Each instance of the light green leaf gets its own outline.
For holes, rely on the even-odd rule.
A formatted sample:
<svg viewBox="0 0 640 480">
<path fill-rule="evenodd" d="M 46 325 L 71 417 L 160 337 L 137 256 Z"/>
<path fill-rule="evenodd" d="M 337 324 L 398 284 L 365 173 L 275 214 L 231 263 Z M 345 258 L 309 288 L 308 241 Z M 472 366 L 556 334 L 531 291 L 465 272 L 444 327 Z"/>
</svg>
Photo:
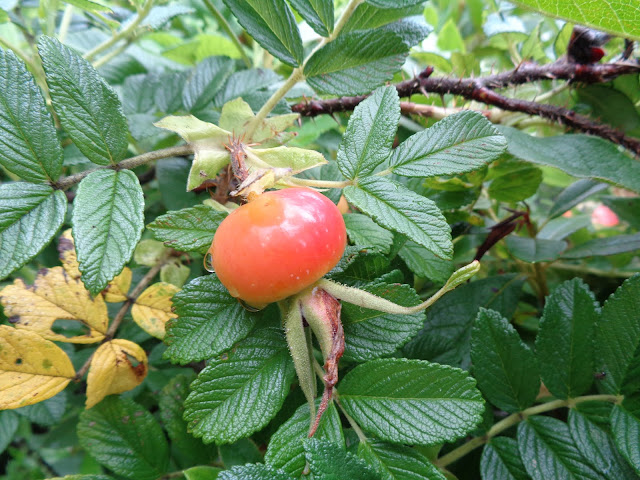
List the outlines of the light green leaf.
<svg viewBox="0 0 640 480">
<path fill-rule="evenodd" d="M 379 8 L 367 3 L 361 3 L 355 10 L 342 30 L 342 34 L 356 30 L 365 30 L 380 27 L 413 15 L 420 15 L 423 9 L 418 5 L 396 8 Z"/>
<path fill-rule="evenodd" d="M 281 330 L 273 328 L 264 328 L 256 331 L 249 337 L 239 343 L 230 351 L 215 359 L 211 360 L 191 386 L 192 392 L 185 402 L 185 418 L 189 423 L 190 430 L 196 437 L 202 437 L 205 442 L 230 443 L 247 436 L 265 426 L 280 409 L 295 375 L 295 371 L 287 345 Z"/>
<path fill-rule="evenodd" d="M 271 168 L 291 168 L 291 174 L 299 173 L 305 170 L 317 167 L 328 163 L 324 156 L 319 152 L 312 150 L 293 147 L 280 146 L 266 149 L 254 149 L 248 146 L 247 151 L 254 155 Z"/>
<path fill-rule="evenodd" d="M 166 472 L 169 465 L 169 449 L 162 429 L 151 413 L 131 400 L 110 395 L 94 407 L 81 413 L 77 431 L 80 444 L 97 461 L 119 475 L 134 480 L 155 480 Z"/>
<path fill-rule="evenodd" d="M 564 252 L 561 256 L 562 258 L 575 259 L 596 256 L 605 256 L 628 252 L 632 252 L 640 249 L 640 233 L 625 235 L 616 235 L 612 237 L 599 238 L 593 239 L 572 248 Z"/>
<path fill-rule="evenodd" d="M 351 116 L 337 154 L 337 162 L 341 172 L 349 179 L 368 176 L 391 155 L 391 150 L 400 117 L 400 107 L 398 94 L 394 87 L 381 87 L 372 93 L 372 95 L 358 105 Z"/>
<path fill-rule="evenodd" d="M 41 36 L 38 43 L 38 49 L 44 68 L 53 106 L 63 127 L 81 152 L 90 160 L 99 165 L 115 164 L 125 157 L 128 143 L 128 126 L 117 94 L 88 62 L 77 53 L 53 38 Z"/>
<path fill-rule="evenodd" d="M 215 231 L 227 214 L 213 209 L 205 205 L 197 205 L 197 206 L 176 211 L 171 211 L 158 217 L 147 226 L 157 240 L 164 242 L 165 246 L 181 251 L 197 252 L 204 255 L 211 245 Z"/>
<path fill-rule="evenodd" d="M 144 227 L 144 201 L 142 189 L 136 175 L 129 170 L 116 171 L 107 169 L 93 172 L 80 183 L 74 202 L 72 218 L 72 231 L 75 243 L 82 280 L 88 290 L 94 295 L 103 290 L 112 279 L 121 272 L 125 264 L 130 260 Z"/>
<path fill-rule="evenodd" d="M 615 405 L 611 413 L 611 423 L 612 435 L 619 451 L 633 467 L 638 475 L 640 475 L 640 420 L 621 405 Z"/>
<path fill-rule="evenodd" d="M 399 175 L 414 177 L 431 177 L 441 175 L 451 175 L 469 172 L 479 168 L 498 158 L 504 151 L 506 147 L 506 140 L 484 116 L 475 112 L 465 111 L 450 116 L 438 122 L 431 127 L 415 134 L 410 137 L 394 150 L 390 161 L 393 172 Z"/>
<path fill-rule="evenodd" d="M 451 259 L 453 251 L 450 229 L 443 215 L 431 200 L 419 195 L 392 181 L 382 177 L 366 177 L 359 180 L 357 185 L 349 186 L 344 189 L 344 194 L 349 202 L 371 216 L 381 225 L 406 235 L 411 239 L 429 250 L 439 257 L 447 259 Z"/>
<path fill-rule="evenodd" d="M 498 130 L 508 139 L 508 152 L 515 157 L 536 164 L 556 167 L 575 177 L 597 179 L 622 186 L 636 192 L 640 192 L 640 163 L 619 151 L 615 145 L 600 138 L 579 134 L 568 134 L 542 138 L 532 136 L 510 127 L 499 126 Z"/>
<path fill-rule="evenodd" d="M 28 181 L 37 182 L 57 180 L 62 168 L 63 152 L 57 137 L 52 118 L 46 107 L 44 99 L 31 74 L 12 51 L 6 51 L 0 48 L 0 147 L 0 164 L 10 172 Z"/>
<path fill-rule="evenodd" d="M 234 343 L 244 338 L 254 326 L 262 314 L 248 312 L 228 291 L 219 281 L 214 274 L 194 279 L 182 288 L 172 299 L 173 306 L 178 318 L 170 321 L 167 326 L 167 332 L 164 340 L 168 347 L 164 356 L 174 362 L 183 364 L 194 361 L 199 361 L 213 357 L 232 347 Z"/>
<path fill-rule="evenodd" d="M 623 0 L 615 0 L 593 3 L 588 0 L 572 0 L 560 2 L 552 0 L 515 0 L 519 4 L 531 8 L 544 14 L 572 22 L 589 26 L 596 29 L 606 31 L 612 34 L 627 38 L 634 38 L 640 41 L 640 5 Z"/>
<path fill-rule="evenodd" d="M 560 240 L 552 240 L 537 238 L 530 238 L 511 235 L 505 239 L 506 245 L 510 252 L 517 258 L 528 263 L 532 263 L 553 261 L 560 257 L 567 247 L 567 242 Z"/>
<path fill-rule="evenodd" d="M 475 386 L 475 380 L 464 371 L 454 368 L 418 360 L 394 359 L 379 359 L 357 366 L 346 375 L 339 387 L 341 402 L 347 412 L 365 430 L 383 440 L 395 443 L 430 445 L 454 440 L 468 433 L 479 423 L 484 407 L 484 401 Z"/>
<path fill-rule="evenodd" d="M 358 455 L 370 465 L 374 467 L 381 476 L 382 480 L 445 480 L 444 475 L 438 471 L 439 470 L 428 461 L 430 460 L 414 449 L 403 445 L 394 445 L 372 440 L 371 442 L 361 443 L 358 448 Z"/>
<path fill-rule="evenodd" d="M 595 326 L 600 316 L 600 309 L 595 297 L 586 284 L 578 278 L 561 283 L 547 298 L 536 341 L 536 354 L 544 384 L 555 397 L 564 399 L 578 396 L 586 392 L 592 384 L 594 368 L 593 349 Z"/>
<path fill-rule="evenodd" d="M 110 8 L 99 3 L 88 0 L 63 0 L 68 4 L 75 6 L 85 11 L 90 12 L 109 12 L 113 11 Z"/>
<path fill-rule="evenodd" d="M 542 172 L 539 168 L 533 167 L 529 167 L 509 172 L 494 179 L 489 186 L 488 191 L 490 197 L 499 201 L 514 203 L 524 200 L 535 194 L 542 180 Z"/>
<path fill-rule="evenodd" d="M 63 223 L 67 209 L 67 200 L 63 191 L 55 190 L 46 185 L 40 185 L 21 182 L 0 184 L 0 279 L 4 278 L 27 262 L 42 250 L 51 240 Z"/>
<path fill-rule="evenodd" d="M 234 62 L 230 58 L 224 57 L 209 57 L 200 62 L 192 71 L 185 83 L 183 92 L 182 101 L 187 111 L 196 111 L 205 108 L 213 99 L 233 70 L 234 66 Z"/>
<path fill-rule="evenodd" d="M 407 265 L 410 270 L 418 276 L 428 279 L 437 284 L 444 284 L 448 279 L 454 270 L 454 263 L 436 256 L 430 251 L 424 247 L 408 239 L 399 251 L 398 254 Z"/>
<path fill-rule="evenodd" d="M 334 11 L 333 0 L 290 0 L 291 4 L 307 23 L 312 27 L 315 32 L 326 38 L 333 30 L 334 20 Z"/>
<path fill-rule="evenodd" d="M 224 2 L 241 24 L 258 43 L 276 57 L 288 65 L 295 67 L 299 66 L 303 60 L 303 45 L 293 13 L 285 2 L 278 0 L 224 0 Z"/>
<path fill-rule="evenodd" d="M 304 445 L 307 460 L 310 466 L 310 470 L 315 480 L 332 480 L 340 478 L 345 478 L 363 480 L 381 480 L 381 478 L 372 468 L 352 454 L 347 452 L 340 446 L 329 442 L 325 440 L 320 440 L 316 438 L 312 438 L 304 440 Z"/>
<path fill-rule="evenodd" d="M 489 401 L 499 408 L 508 412 L 516 412 L 526 409 L 535 401 L 540 385 L 539 372 L 533 352 L 526 346 L 513 326 L 497 312 L 480 308 L 472 333 L 471 354 L 475 377 L 478 382 L 478 386 Z"/>
<path fill-rule="evenodd" d="M 365 0 L 370 4 L 379 8 L 385 9 L 386 8 L 401 8 L 410 6 L 414 6 L 423 4 L 425 0 Z"/>
<path fill-rule="evenodd" d="M 506 437 L 497 437 L 492 439 L 484 448 L 481 459 L 480 468 L 481 476 L 483 480 L 531 480 L 526 472 L 525 467 L 520 456 L 517 443 L 514 439 Z"/>
<path fill-rule="evenodd" d="M 182 472 L 187 480 L 216 480 L 218 476 L 222 471 L 221 469 L 215 467 L 205 466 L 196 466 L 187 469 Z"/>
<path fill-rule="evenodd" d="M 149 13 L 144 19 L 140 25 L 142 27 L 147 27 L 156 30 L 160 28 L 172 19 L 178 16 L 193 13 L 195 10 L 184 5 L 174 4 L 167 5 L 157 5 L 153 7 Z M 133 16 L 130 21 L 128 18 L 121 28 L 126 28 L 136 16 Z"/>
<path fill-rule="evenodd" d="M 356 213 L 351 213 L 343 216 L 347 230 L 348 238 L 356 245 L 370 247 L 382 253 L 389 253 L 393 240 L 393 234 L 377 224 L 368 216 Z"/>
</svg>

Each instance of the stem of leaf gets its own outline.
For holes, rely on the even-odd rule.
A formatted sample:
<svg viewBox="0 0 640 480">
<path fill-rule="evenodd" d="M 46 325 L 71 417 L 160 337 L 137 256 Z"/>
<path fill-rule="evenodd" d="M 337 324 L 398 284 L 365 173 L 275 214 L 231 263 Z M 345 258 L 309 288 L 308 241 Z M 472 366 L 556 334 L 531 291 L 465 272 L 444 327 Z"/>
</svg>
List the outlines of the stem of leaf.
<svg viewBox="0 0 640 480">
<path fill-rule="evenodd" d="M 252 64 L 238 38 L 234 33 L 229 24 L 222 14 L 215 6 L 211 0 L 204 0 L 204 3 L 216 20 L 218 24 L 227 34 L 231 40 L 238 51 L 241 57 L 247 68 L 251 68 Z"/>
<path fill-rule="evenodd" d="M 292 185 L 299 186 L 304 186 L 329 189 L 332 188 L 344 188 L 350 185 L 352 185 L 352 181 L 333 181 L 325 180 L 309 179 L 293 177 L 290 177 L 282 182 Z"/>
<path fill-rule="evenodd" d="M 107 63 L 112 59 L 119 55 L 123 52 L 129 47 L 132 42 L 132 38 L 128 38 L 123 44 L 116 48 L 112 50 L 92 63 L 93 67 L 96 69 Z"/>
<path fill-rule="evenodd" d="M 347 420 L 351 427 L 357 435 L 360 442 L 363 443 L 367 443 L 368 439 L 360 427 L 354 419 L 348 414 L 339 400 L 338 391 L 334 388 L 334 400 L 340 409 L 343 415 Z"/>
<path fill-rule="evenodd" d="M 68 32 L 73 16 L 73 8 L 74 8 L 72 4 L 67 4 L 61 21 L 59 29 L 58 38 L 61 43 L 65 42 Z"/>
<path fill-rule="evenodd" d="M 476 448 L 483 445 L 503 431 L 515 425 L 531 416 L 565 407 L 571 408 L 580 403 L 592 401 L 601 401 L 615 403 L 620 403 L 624 397 L 617 395 L 599 394 L 601 395 L 589 395 L 563 400 L 556 400 L 531 407 L 520 412 L 515 413 L 494 424 L 484 436 L 474 438 L 440 458 L 434 464 L 439 467 L 445 467 L 456 461 L 472 451 Z"/>
</svg>

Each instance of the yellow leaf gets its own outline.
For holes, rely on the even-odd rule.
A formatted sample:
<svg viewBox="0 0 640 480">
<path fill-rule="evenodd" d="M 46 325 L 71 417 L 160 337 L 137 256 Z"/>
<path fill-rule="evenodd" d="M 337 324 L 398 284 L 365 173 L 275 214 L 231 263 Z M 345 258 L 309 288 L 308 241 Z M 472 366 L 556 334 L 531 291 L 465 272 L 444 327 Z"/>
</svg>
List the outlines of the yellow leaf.
<svg viewBox="0 0 640 480">
<path fill-rule="evenodd" d="M 97 349 L 92 359 L 87 381 L 87 391 L 86 408 L 90 408 L 101 401 L 107 395 L 123 393 L 136 387 L 143 381 L 147 373 L 148 367 L 147 355 L 139 345 L 130 341 L 122 339 L 116 339 L 105 343 Z"/>
<path fill-rule="evenodd" d="M 4 307 L 5 314 L 16 327 L 32 331 L 49 340 L 77 343 L 93 343 L 102 340 L 107 330 L 108 320 L 106 304 L 100 295 L 93 299 L 80 280 L 72 278 L 61 266 L 48 269 L 44 269 L 39 272 L 33 286 L 28 286 L 20 279 L 15 280 L 13 285 L 9 285 L 0 291 L 0 302 Z M 87 334 L 69 337 L 52 331 L 53 324 L 57 319 L 77 321 L 86 327 Z"/>
<path fill-rule="evenodd" d="M 138 298 L 134 304 L 131 311 L 134 321 L 145 331 L 156 338 L 163 339 L 165 334 L 165 324 L 169 319 L 178 317 L 171 310 L 172 304 L 171 300 L 174 294 L 178 292 L 178 288 L 171 284 L 162 282 L 158 282 L 145 290 Z"/>
<path fill-rule="evenodd" d="M 104 291 L 104 297 L 105 301 L 113 303 L 122 302 L 127 300 L 127 296 L 132 280 L 132 272 L 128 267 L 124 267 L 123 271 L 110 282 Z"/>
<path fill-rule="evenodd" d="M 81 274 L 78 263 L 76 254 L 74 241 L 71 233 L 71 229 L 68 229 L 63 232 L 58 241 L 58 250 L 61 263 L 68 275 L 75 279 L 80 278 Z"/>
<path fill-rule="evenodd" d="M 72 364 L 65 352 L 52 342 L 44 339 L 36 333 L 17 329 L 4 325 L 0 325 L 0 409 L 13 409 L 40 402 L 53 396 L 63 390 L 75 374 Z"/>
</svg>

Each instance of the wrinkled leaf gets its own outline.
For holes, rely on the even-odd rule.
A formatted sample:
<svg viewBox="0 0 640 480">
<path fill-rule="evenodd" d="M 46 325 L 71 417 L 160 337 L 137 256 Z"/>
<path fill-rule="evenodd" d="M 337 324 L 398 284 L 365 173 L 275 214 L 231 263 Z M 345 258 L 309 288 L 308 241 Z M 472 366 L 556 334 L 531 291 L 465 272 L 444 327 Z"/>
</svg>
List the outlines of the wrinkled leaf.
<svg viewBox="0 0 640 480">
<path fill-rule="evenodd" d="M 131 310 L 131 314 L 135 322 L 145 331 L 156 338 L 163 339 L 165 335 L 165 325 L 170 319 L 178 317 L 172 311 L 172 297 L 180 290 L 170 283 L 159 282 L 152 285 L 142 292 L 133 305 Z"/>
</svg>

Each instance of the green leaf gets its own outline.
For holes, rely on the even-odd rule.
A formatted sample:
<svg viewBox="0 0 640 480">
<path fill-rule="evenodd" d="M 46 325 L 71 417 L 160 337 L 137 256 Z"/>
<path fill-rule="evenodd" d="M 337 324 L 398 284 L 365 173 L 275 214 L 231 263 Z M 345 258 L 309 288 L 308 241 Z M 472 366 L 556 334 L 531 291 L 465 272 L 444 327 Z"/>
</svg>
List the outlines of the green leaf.
<svg viewBox="0 0 640 480">
<path fill-rule="evenodd" d="M 226 217 L 226 213 L 218 211 L 205 205 L 197 205 L 197 206 L 167 213 L 158 217 L 147 226 L 151 231 L 156 239 L 163 242 L 166 246 L 181 251 L 191 251 L 205 254 L 211 245 L 213 236 L 221 221 Z"/>
<path fill-rule="evenodd" d="M 389 8 L 401 8 L 410 6 L 414 6 L 423 4 L 425 0 L 365 0 L 370 4 L 376 7 L 384 9 Z"/>
<path fill-rule="evenodd" d="M 488 400 L 497 407 L 511 413 L 521 411 L 533 404 L 539 391 L 540 383 L 540 374 L 533 352 L 526 346 L 513 326 L 497 312 L 481 308 L 476 319 L 472 333 L 471 348 L 471 359 L 478 386 Z"/>
<path fill-rule="evenodd" d="M 372 93 L 372 95 L 358 105 L 351 116 L 337 154 L 337 162 L 341 172 L 349 179 L 368 176 L 391 155 L 391 150 L 400 117 L 400 107 L 398 94 L 394 87 L 381 87 Z"/>
<path fill-rule="evenodd" d="M 596 327 L 596 371 L 605 373 L 604 377 L 598 384 L 601 390 L 607 393 L 618 394 L 621 390 L 626 374 L 631 366 L 634 354 L 640 346 L 640 318 L 638 314 L 640 310 L 640 275 L 636 275 L 625 281 L 605 303 L 602 310 L 601 318 Z"/>
<path fill-rule="evenodd" d="M 417 358 L 469 368 L 470 362 L 470 349 L 472 326 L 480 307 L 489 308 L 498 312 L 508 320 L 514 315 L 523 284 L 523 279 L 515 275 L 500 275 L 471 282 L 461 286 L 450 292 L 430 307 L 424 327 L 403 349 L 404 355 L 413 358 Z"/>
<path fill-rule="evenodd" d="M 408 239 L 398 252 L 400 257 L 407 265 L 410 270 L 418 276 L 428 279 L 437 284 L 444 284 L 454 271 L 454 263 L 450 261 L 442 259 L 434 255 L 432 252 Z"/>
<path fill-rule="evenodd" d="M 381 478 L 372 468 L 352 454 L 347 452 L 340 446 L 329 442 L 325 440 L 320 440 L 316 438 L 311 438 L 304 441 L 304 446 L 306 453 L 306 458 L 310 465 L 310 470 L 315 480 L 337 480 L 340 478 L 345 478 L 363 480 L 381 480 Z"/>
<path fill-rule="evenodd" d="M 361 246 L 368 246 L 382 253 L 389 253 L 393 239 L 393 234 L 384 228 L 381 227 L 371 219 L 365 215 L 354 213 L 344 215 L 344 219 L 348 236 L 352 243 Z"/>
<path fill-rule="evenodd" d="M 272 467 L 277 468 L 296 478 L 300 477 L 306 464 L 305 453 L 303 441 L 307 438 L 310 425 L 310 411 L 307 403 L 298 408 L 295 412 L 271 437 L 265 455 L 265 462 Z M 314 438 L 327 440 L 334 444 L 339 445 L 343 450 L 346 446 L 338 413 L 332 402 L 323 415 Z"/>
<path fill-rule="evenodd" d="M 628 252 L 632 252 L 640 249 L 640 233 L 626 235 L 618 235 L 611 237 L 593 239 L 572 248 L 564 252 L 561 256 L 562 258 L 575 259 L 596 256 L 605 256 Z"/>
<path fill-rule="evenodd" d="M 183 364 L 194 361 L 199 361 L 213 357 L 232 347 L 234 343 L 242 339 L 251 331 L 261 314 L 248 312 L 237 300 L 231 296 L 214 274 L 196 278 L 182 288 L 172 299 L 173 306 L 178 318 L 170 321 L 167 325 L 167 332 L 164 340 L 168 347 L 164 356 L 175 362 Z"/>
<path fill-rule="evenodd" d="M 557 259 L 567 247 L 567 242 L 560 240 L 552 240 L 537 238 L 530 238 L 511 235 L 505 239 L 506 245 L 510 252 L 517 258 L 523 261 L 530 263 L 544 262 L 553 261 Z"/>
<path fill-rule="evenodd" d="M 556 241 L 564 239 L 576 231 L 586 228 L 591 227 L 592 223 L 590 215 L 584 214 L 580 214 L 568 218 L 563 216 L 551 219 L 539 230 L 536 238 L 544 240 L 556 240 Z"/>
<path fill-rule="evenodd" d="M 390 267 L 390 263 L 387 257 L 379 253 L 363 250 L 358 246 L 348 246 L 339 264 L 327 275 L 332 279 L 351 286 L 359 286 L 370 283 L 379 278 L 389 271 Z"/>
<path fill-rule="evenodd" d="M 112 279 L 121 272 L 125 264 L 130 260 L 144 227 L 144 201 L 142 189 L 136 175 L 129 170 L 116 171 L 107 169 L 93 172 L 83 179 L 78 188 L 72 216 L 72 231 L 75 243 L 82 280 L 89 291 L 94 295 L 103 290 Z"/>
<path fill-rule="evenodd" d="M 588 459 L 592 466 L 603 475 L 607 478 L 623 480 L 637 480 L 638 478 L 619 452 L 617 450 L 613 441 L 606 431 L 591 421 L 584 415 L 572 408 L 569 412 L 568 423 L 569 429 L 576 446 L 584 458 Z"/>
<path fill-rule="evenodd" d="M 444 475 L 434 466 L 430 463 L 428 458 L 412 448 L 402 445 L 394 445 L 372 440 L 371 442 L 361 443 L 358 448 L 358 455 L 370 465 L 374 467 L 381 476 L 382 480 L 445 480 Z"/>
<path fill-rule="evenodd" d="M 0 48 L 0 146 L 0 164 L 10 172 L 25 180 L 34 182 L 55 181 L 61 174 L 63 154 L 55 129 L 52 118 L 46 107 L 44 99 L 31 74 L 12 51 L 6 51 Z"/>
<path fill-rule="evenodd" d="M 480 466 L 481 476 L 483 480 L 531 480 L 526 472 L 525 467 L 520 456 L 517 443 L 514 439 L 506 437 L 497 437 L 492 439 L 484 448 L 481 459 Z"/>
<path fill-rule="evenodd" d="M 612 197 L 608 196 L 601 199 L 603 203 L 614 211 L 622 221 L 628 222 L 630 226 L 636 230 L 640 230 L 640 218 L 637 214 L 640 209 L 640 198 L 618 197 Z"/>
<path fill-rule="evenodd" d="M 506 140 L 484 116 L 475 112 L 465 111 L 444 118 L 429 128 L 415 134 L 410 137 L 394 150 L 390 161 L 393 172 L 399 175 L 413 177 L 430 177 L 442 175 L 452 175 L 469 172 L 477 169 L 498 158 L 506 148 Z"/>
<path fill-rule="evenodd" d="M 265 465 L 260 464 L 250 465 L 232 467 L 231 469 L 221 472 L 217 479 L 218 480 L 293 480 L 290 476 L 279 470 L 277 470 Z"/>
<path fill-rule="evenodd" d="M 380 27 L 413 15 L 420 15 L 423 9 L 419 5 L 397 8 L 379 8 L 366 3 L 361 3 L 355 10 L 342 30 L 342 34 L 356 30 L 365 30 Z"/>
<path fill-rule="evenodd" d="M 252 93 L 269 87 L 281 80 L 280 76 L 272 70 L 268 69 L 250 69 L 236 72 L 230 76 L 221 91 L 219 91 L 214 100 L 215 107 L 221 107 L 226 103 L 236 98 L 241 97 L 245 99 Z"/>
<path fill-rule="evenodd" d="M 342 319 L 345 336 L 345 358 L 361 362 L 384 356 L 390 355 L 409 341 L 423 326 L 425 319 L 424 311 L 409 315 L 396 315 L 363 308 L 344 302 L 342 306 Z M 385 283 L 374 283 L 359 288 L 398 304 L 405 306 L 414 306 L 421 302 L 415 291 L 410 286 Z"/>
<path fill-rule="evenodd" d="M 80 445 L 97 461 L 119 475 L 134 480 L 155 480 L 166 472 L 169 465 L 169 449 L 160 425 L 146 409 L 131 400 L 110 395 L 94 407 L 81 413 L 77 429 Z"/>
<path fill-rule="evenodd" d="M 265 426 L 280 410 L 295 375 L 295 371 L 287 345 L 281 330 L 273 328 L 265 328 L 256 331 L 249 337 L 239 343 L 230 351 L 210 361 L 191 386 L 191 393 L 185 402 L 185 412 L 184 417 L 189 423 L 190 430 L 196 437 L 202 437 L 205 442 L 230 443 L 247 436 Z"/>
<path fill-rule="evenodd" d="M 604 2 L 593 3 L 588 0 L 572 0 L 559 3 L 552 0 L 517 0 L 516 3 L 526 6 L 547 15 L 573 22 L 582 24 L 626 38 L 634 38 L 640 41 L 640 5 L 622 0 L 615 0 Z"/>
<path fill-rule="evenodd" d="M 156 177 L 158 184 L 158 188 L 162 202 L 166 210 L 179 210 L 199 204 L 202 199 L 192 192 L 187 192 L 186 187 L 192 163 L 191 161 L 184 158 L 176 157 L 169 157 L 156 162 Z"/>
<path fill-rule="evenodd" d="M 491 182 L 488 191 L 490 197 L 499 201 L 515 203 L 526 199 L 535 194 L 542 180 L 542 172 L 539 168 L 533 167 L 529 167 L 507 173 L 496 178 Z"/>
<path fill-rule="evenodd" d="M 217 453 L 215 447 L 203 444 L 201 440 L 194 437 L 187 431 L 187 424 L 183 418 L 184 410 L 183 404 L 189 393 L 189 378 L 185 374 L 172 378 L 161 391 L 158 400 L 160 417 L 171 442 L 172 456 L 177 459 L 183 468 L 190 465 L 207 464 L 217 459 Z"/>
<path fill-rule="evenodd" d="M 52 38 L 41 36 L 38 43 L 38 49 L 44 68 L 53 106 L 63 127 L 81 152 L 90 160 L 99 165 L 115 164 L 125 157 L 128 143 L 128 132 L 127 121 L 123 113 L 122 106 L 116 93 L 87 61 L 74 51 Z"/>
<path fill-rule="evenodd" d="M 110 8 L 99 3 L 88 0 L 65 0 L 65 3 L 76 6 L 82 10 L 89 12 L 111 12 Z"/>
<path fill-rule="evenodd" d="M 234 66 L 233 60 L 227 57 L 207 57 L 195 67 L 187 79 L 183 91 L 182 102 L 188 112 L 205 108 L 213 99 L 233 70 Z"/>
<path fill-rule="evenodd" d="M 480 422 L 484 406 L 484 401 L 475 386 L 475 380 L 462 370 L 418 360 L 396 359 L 379 359 L 357 366 L 346 375 L 339 386 L 341 402 L 346 412 L 365 430 L 383 440 L 395 443 L 430 445 L 454 440 L 468 433 Z"/>
<path fill-rule="evenodd" d="M 313 29 L 317 33 L 321 36 L 326 37 L 333 31 L 334 21 L 334 8 L 332 0 L 289 0 L 292 6 Z"/>
<path fill-rule="evenodd" d="M 303 60 L 303 45 L 293 13 L 285 2 L 277 0 L 224 0 L 224 2 L 241 24 L 256 41 L 273 55 L 288 65 L 295 67 L 299 66 Z"/>
<path fill-rule="evenodd" d="M 612 435 L 619 451 L 624 457 L 633 467 L 638 475 L 640 475 L 640 419 L 632 414 L 622 406 L 616 404 L 611 413 L 611 423 Z"/>
<path fill-rule="evenodd" d="M 5 410 L 0 412 L 0 453 L 4 452 L 8 445 L 13 441 L 19 425 L 19 417 L 12 411 Z"/>
<path fill-rule="evenodd" d="M 577 100 L 582 107 L 588 106 L 590 109 L 589 115 L 599 121 L 607 124 L 622 131 L 628 135 L 635 136 L 640 132 L 640 115 L 636 109 L 632 100 L 624 93 L 610 86 L 600 85 L 590 85 L 576 89 L 577 96 Z"/>
<path fill-rule="evenodd" d="M 196 466 L 190 468 L 183 471 L 184 477 L 188 480 L 215 480 L 222 471 L 221 469 L 215 467 L 205 466 Z"/>
<path fill-rule="evenodd" d="M 555 397 L 563 399 L 579 396 L 587 391 L 593 382 L 594 363 L 593 356 L 593 344 L 596 324 L 600 316 L 600 309 L 594 295 L 583 281 L 578 278 L 561 283 L 547 298 L 536 341 L 536 354 L 544 384 Z"/>
<path fill-rule="evenodd" d="M 67 200 L 63 191 L 55 190 L 46 185 L 39 185 L 22 182 L 0 184 L 0 279 L 4 278 L 26 263 L 42 250 L 51 240 L 63 223 L 67 209 Z"/>
<path fill-rule="evenodd" d="M 640 163 L 619 151 L 615 145 L 600 138 L 579 134 L 567 134 L 544 138 L 531 136 L 516 129 L 509 127 L 499 126 L 498 130 L 508 139 L 508 152 L 518 158 L 536 164 L 555 167 L 575 177 L 597 179 L 621 186 L 640 193 Z"/>
<path fill-rule="evenodd" d="M 601 191 L 607 188 L 607 184 L 588 179 L 583 179 L 575 182 L 570 185 L 557 196 L 554 203 L 549 212 L 548 217 L 553 218 L 559 216 L 596 193 Z"/>
<path fill-rule="evenodd" d="M 344 189 L 344 194 L 348 201 L 364 212 L 370 215 L 383 226 L 406 235 L 412 240 L 428 249 L 437 256 L 446 259 L 452 259 L 453 247 L 451 241 L 450 229 L 443 215 L 431 200 L 427 199 L 388 179 L 381 177 L 366 177 L 359 180 L 357 185 L 349 186 Z"/>
<path fill-rule="evenodd" d="M 13 411 L 25 417 L 31 422 L 43 426 L 53 426 L 61 422 L 63 416 L 64 416 L 67 405 L 67 396 L 66 391 L 63 391 L 53 397 L 41 402 L 16 409 Z"/>
<path fill-rule="evenodd" d="M 224 466 L 227 468 L 237 465 L 243 465 L 249 463 L 258 463 L 263 461 L 263 454 L 252 440 L 248 438 L 243 438 L 231 444 L 219 445 L 220 458 Z"/>
<path fill-rule="evenodd" d="M 86 474 L 87 475 L 81 474 L 76 475 L 66 475 L 63 477 L 54 477 L 47 480 L 114 480 L 113 477 L 108 476 L 104 475 Z"/>
<path fill-rule="evenodd" d="M 533 480 L 608 480 L 593 469 L 574 444 L 567 425 L 561 421 L 551 417 L 535 416 L 529 418 L 518 426 L 517 439 L 520 453 L 527 472 Z"/>
<path fill-rule="evenodd" d="M 159 29 L 172 19 L 178 16 L 193 13 L 195 10 L 186 6 L 177 4 L 172 4 L 168 5 L 160 5 L 152 7 L 149 13 L 140 24 L 140 26 L 155 30 Z M 131 20 L 127 19 L 122 28 L 126 28 L 130 23 Z M 133 16 L 135 19 L 137 16 Z"/>
</svg>

